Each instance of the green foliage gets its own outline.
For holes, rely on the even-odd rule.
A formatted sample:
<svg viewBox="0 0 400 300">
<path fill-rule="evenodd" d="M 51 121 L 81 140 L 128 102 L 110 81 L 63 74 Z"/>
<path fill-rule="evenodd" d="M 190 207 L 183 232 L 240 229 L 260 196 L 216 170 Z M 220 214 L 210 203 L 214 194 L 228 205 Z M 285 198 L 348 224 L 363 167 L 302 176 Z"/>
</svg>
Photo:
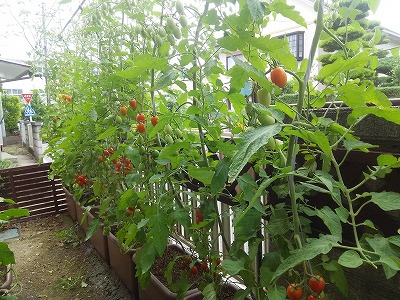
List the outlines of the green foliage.
<svg viewBox="0 0 400 300">
<path fill-rule="evenodd" d="M 400 86 L 394 86 L 390 87 L 382 87 L 376 88 L 384 94 L 389 98 L 399 98 L 400 96 Z"/>
<path fill-rule="evenodd" d="M 358 216 L 369 203 L 384 211 L 398 210 L 398 193 L 358 192 L 368 182 L 384 177 L 400 166 L 399 160 L 393 156 L 383 156 L 363 171 L 363 177 L 353 185 L 343 179 L 342 163 L 334 153 L 337 148 L 353 151 L 365 151 L 374 146 L 358 140 L 353 131 L 360 120 L 371 114 L 399 124 L 400 114 L 383 93 L 376 89 L 369 80 L 379 61 L 373 46 L 383 38 L 378 28 L 365 41 L 360 35 L 369 25 L 361 20 L 367 13 L 365 3 L 355 10 L 358 2 L 334 3 L 338 16 L 330 15 L 335 32 L 321 34 L 324 12 L 319 8 L 313 50 L 320 39 L 339 47 L 329 58 L 316 76 L 327 85 L 316 90 L 308 77 L 314 62 L 297 63 L 286 41 L 263 34 L 276 15 L 280 14 L 301 25 L 306 23 L 299 13 L 283 1 L 239 1 L 234 9 L 228 1 L 204 1 L 195 6 L 188 3 L 183 8 L 172 1 L 166 0 L 160 13 L 160 1 L 136 1 L 134 9 L 129 1 L 94 1 L 86 7 L 81 21 L 66 39 L 74 45 L 52 54 L 49 60 L 49 95 L 53 101 L 48 110 L 46 131 L 49 141 L 48 153 L 53 159 L 51 176 L 60 176 L 81 204 L 99 209 L 91 222 L 88 237 L 102 222 L 105 232 L 113 230 L 123 250 L 136 249 L 137 277 L 143 286 L 147 285 L 153 264 L 164 252 L 170 238 L 181 225 L 193 248 L 194 258 L 190 266 L 179 271 L 187 278 L 196 260 L 208 262 L 209 272 L 203 272 L 200 288 L 207 297 L 213 298 L 222 276 L 239 276 L 246 288 L 240 295 L 250 294 L 256 299 L 285 298 L 284 281 L 305 282 L 315 270 L 322 271 L 343 294 L 348 290 L 343 269 L 357 267 L 360 262 L 384 269 L 388 278 L 398 273 L 398 236 L 361 235 L 363 225 L 375 228 L 372 222 L 359 223 Z M 341 101 L 351 112 L 346 122 L 338 123 L 338 117 L 316 116 L 311 108 L 325 106 L 327 99 Z M 281 89 L 271 82 L 265 73 L 278 64 L 292 75 L 293 80 Z M 258 103 L 253 97 L 261 87 L 275 99 L 275 106 Z M 244 60 L 233 59 L 235 65 L 227 71 L 219 56 L 240 51 Z M 260 270 L 256 270 L 257 251 L 267 237 L 272 252 L 263 255 Z M 221 238 L 230 256 L 219 265 L 213 263 L 220 255 L 216 244 Z M 315 238 L 311 230 L 316 217 L 326 225 L 327 232 Z M 233 220 L 234 240 L 230 242 L 220 227 L 228 220 Z M 343 237 L 344 224 L 352 228 L 354 244 L 348 245 Z M 223 199 L 236 205 L 221 213 L 217 202 Z M 335 249 L 349 250 L 337 260 L 329 255 Z M 321 207 L 310 202 L 315 195 L 327 198 Z M 173 288 L 180 291 L 191 284 L 185 279 Z M 251 95 L 241 95 L 242 88 L 250 83 Z M 184 15 L 191 18 L 192 23 L 177 22 Z M 340 22 L 348 19 L 348 35 Z M 174 262 L 170 262 L 166 275 L 169 279 Z M 156 123 L 150 121 L 151 116 L 159 116 Z M 225 33 L 215 38 L 215 30 Z M 342 108 L 333 101 L 332 108 Z M 218 228 L 221 236 L 212 235 Z M 267 205 L 261 199 L 268 195 Z M 256 281 L 259 272 L 264 276 Z"/>
<path fill-rule="evenodd" d="M 12 96 L 5 94 L 2 95 L 2 100 L 4 119 L 6 130 L 6 131 L 10 133 L 18 129 L 18 125 L 20 118 L 21 114 L 20 101 L 20 97 L 16 96 Z"/>
</svg>

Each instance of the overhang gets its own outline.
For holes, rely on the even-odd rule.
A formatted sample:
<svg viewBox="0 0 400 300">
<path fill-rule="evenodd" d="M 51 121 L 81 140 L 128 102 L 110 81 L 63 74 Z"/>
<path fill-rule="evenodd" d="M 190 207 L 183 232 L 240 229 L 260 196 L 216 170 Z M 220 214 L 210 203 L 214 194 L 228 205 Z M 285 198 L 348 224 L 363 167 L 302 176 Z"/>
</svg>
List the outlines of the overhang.
<svg viewBox="0 0 400 300">
<path fill-rule="evenodd" d="M 23 62 L 20 62 L 12 60 L 1 58 L 0 59 L 0 84 L 2 83 L 16 81 L 18 80 L 30 78 L 31 74 L 29 65 Z"/>
</svg>

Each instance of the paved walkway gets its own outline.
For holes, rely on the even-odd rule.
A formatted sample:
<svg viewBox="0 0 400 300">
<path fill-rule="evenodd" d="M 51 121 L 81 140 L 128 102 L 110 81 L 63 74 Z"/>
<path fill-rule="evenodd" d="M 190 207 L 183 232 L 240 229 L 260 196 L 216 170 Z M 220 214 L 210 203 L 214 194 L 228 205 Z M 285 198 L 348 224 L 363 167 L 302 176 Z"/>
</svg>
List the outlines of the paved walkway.
<svg viewBox="0 0 400 300">
<path fill-rule="evenodd" d="M 22 146 L 21 140 L 19 136 L 11 136 L 6 138 L 6 142 L 2 152 L 0 152 L 0 160 L 5 159 L 9 159 L 18 166 L 24 166 L 36 164 L 38 163 L 36 159 L 30 154 L 27 148 Z"/>
</svg>

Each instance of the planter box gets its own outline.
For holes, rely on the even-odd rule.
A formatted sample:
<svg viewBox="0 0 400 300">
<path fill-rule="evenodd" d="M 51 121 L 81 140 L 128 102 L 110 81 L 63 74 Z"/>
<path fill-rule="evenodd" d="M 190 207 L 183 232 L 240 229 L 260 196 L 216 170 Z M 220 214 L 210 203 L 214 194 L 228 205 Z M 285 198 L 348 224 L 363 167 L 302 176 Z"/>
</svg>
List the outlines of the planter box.
<svg viewBox="0 0 400 300">
<path fill-rule="evenodd" d="M 63 188 L 64 192 L 65 192 L 67 208 L 69 214 L 73 221 L 77 221 L 77 205 L 73 196 L 70 192 L 69 190 L 64 187 Z"/>
<path fill-rule="evenodd" d="M 90 241 L 96 250 L 103 259 L 108 264 L 110 263 L 108 247 L 107 236 L 106 237 L 103 233 L 104 226 L 101 223 L 97 228 L 96 230 L 90 238 Z M 88 227 L 92 219 L 94 219 L 98 209 L 97 208 L 93 208 L 87 212 L 87 217 L 84 223 L 86 222 L 86 226 Z M 87 229 L 86 232 L 87 234 Z"/>
<path fill-rule="evenodd" d="M 11 266 L 7 266 L 7 272 L 5 276 L 5 281 L 2 283 L 0 283 L 0 295 L 4 294 L 2 293 L 6 293 L 10 290 L 12 283 L 13 278 L 12 275 L 12 271 Z"/>
<path fill-rule="evenodd" d="M 177 299 L 177 294 L 168 289 L 155 275 L 151 274 L 148 286 L 143 290 L 139 284 L 139 300 L 172 300 Z M 202 293 L 196 288 L 191 290 L 187 291 L 183 298 L 183 299 L 198 300 L 203 299 Z M 170 244 L 167 248 L 175 249 L 183 254 L 185 254 L 184 250 L 179 246 L 174 244 Z"/>
<path fill-rule="evenodd" d="M 133 295 L 135 299 L 139 299 L 138 281 L 135 275 L 136 273 L 136 265 L 133 261 L 133 256 L 136 250 L 131 250 L 126 253 L 123 252 L 117 239 L 115 235 L 111 231 L 107 237 L 109 257 L 110 264 L 114 271 L 120 279 L 128 289 Z"/>
</svg>

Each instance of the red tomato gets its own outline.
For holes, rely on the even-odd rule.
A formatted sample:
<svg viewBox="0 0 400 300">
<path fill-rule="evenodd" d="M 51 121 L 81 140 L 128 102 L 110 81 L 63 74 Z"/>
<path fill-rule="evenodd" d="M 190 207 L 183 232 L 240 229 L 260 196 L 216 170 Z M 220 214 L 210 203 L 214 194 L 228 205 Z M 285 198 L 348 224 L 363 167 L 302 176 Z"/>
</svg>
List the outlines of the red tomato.
<svg viewBox="0 0 400 300">
<path fill-rule="evenodd" d="M 113 154 L 115 151 L 111 146 L 108 150 L 110 154 Z"/>
<path fill-rule="evenodd" d="M 218 257 L 216 260 L 217 267 L 219 264 L 220 266 L 221 261 L 222 260 Z"/>
<path fill-rule="evenodd" d="M 198 273 L 198 268 L 195 266 L 193 266 L 190 271 L 190 273 L 194 276 L 196 276 Z"/>
<path fill-rule="evenodd" d="M 126 116 L 128 111 L 127 107 L 124 105 L 123 104 L 120 108 L 120 112 L 122 116 Z"/>
<path fill-rule="evenodd" d="M 130 216 L 134 213 L 135 209 L 131 207 L 128 207 L 126 210 L 125 214 L 129 217 Z"/>
<path fill-rule="evenodd" d="M 291 283 L 287 288 L 287 296 L 288 296 L 290 300 L 299 300 L 302 298 L 303 292 L 303 288 L 298 285 L 294 283 Z"/>
<path fill-rule="evenodd" d="M 139 122 L 145 122 L 146 120 L 146 118 L 144 114 L 142 113 L 141 113 L 136 116 L 136 120 Z"/>
<path fill-rule="evenodd" d="M 199 207 L 197 207 L 196 210 L 196 224 L 197 224 L 204 221 L 204 219 L 201 211 Z"/>
<path fill-rule="evenodd" d="M 319 295 L 317 299 L 317 297 L 313 295 L 309 295 L 307 299 L 308 300 L 322 300 L 323 298 L 322 299 Z"/>
<path fill-rule="evenodd" d="M 323 291 L 325 287 L 325 282 L 324 278 L 319 275 L 314 275 L 308 280 L 308 284 L 312 290 L 316 293 L 319 293 Z"/>
<path fill-rule="evenodd" d="M 106 149 L 104 150 L 103 151 L 104 156 L 110 156 L 110 152 Z"/>
<path fill-rule="evenodd" d="M 281 88 L 282 88 L 286 85 L 287 81 L 287 75 L 283 68 L 279 67 L 278 67 L 271 70 L 271 75 L 270 73 L 271 80 L 272 82 Z"/>
<path fill-rule="evenodd" d="M 208 270 L 208 266 L 207 262 L 201 262 L 200 266 L 202 271 L 205 272 L 209 271 Z"/>
<path fill-rule="evenodd" d="M 137 101 L 134 99 L 133 99 L 129 101 L 129 105 L 134 109 L 132 110 L 136 110 L 137 108 Z"/>
<path fill-rule="evenodd" d="M 122 162 L 118 161 L 116 164 L 116 168 L 119 168 L 119 170 L 122 166 Z"/>
<path fill-rule="evenodd" d="M 144 124 L 143 123 L 139 123 L 137 126 L 137 131 L 140 133 L 144 133 L 146 130 L 146 128 Z"/>
<path fill-rule="evenodd" d="M 158 122 L 159 118 L 158 116 L 155 116 L 151 117 L 151 122 L 153 126 L 156 126 Z"/>
<path fill-rule="evenodd" d="M 102 163 L 103 161 L 104 163 L 104 157 L 100 155 L 99 157 L 98 155 L 98 162 Z"/>
<path fill-rule="evenodd" d="M 124 161 L 125 164 L 128 165 L 131 163 L 129 159 L 130 158 L 125 158 Z"/>
</svg>

